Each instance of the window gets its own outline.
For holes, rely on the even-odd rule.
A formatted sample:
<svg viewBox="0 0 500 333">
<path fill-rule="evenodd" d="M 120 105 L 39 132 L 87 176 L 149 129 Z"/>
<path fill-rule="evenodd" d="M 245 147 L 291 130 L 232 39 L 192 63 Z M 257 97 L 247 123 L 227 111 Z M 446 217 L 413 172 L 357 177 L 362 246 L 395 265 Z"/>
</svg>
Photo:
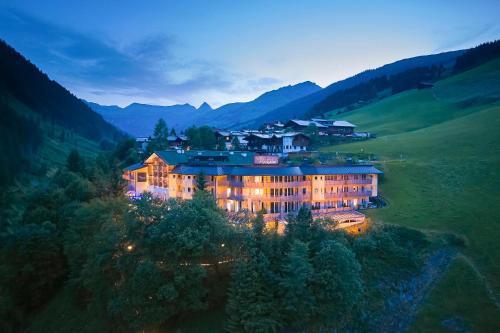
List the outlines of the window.
<svg viewBox="0 0 500 333">
<path fill-rule="evenodd" d="M 318 193 L 318 189 L 316 187 L 314 190 L 314 193 Z"/>
<path fill-rule="evenodd" d="M 141 173 L 137 173 L 137 182 L 146 182 L 146 179 L 147 177 L 145 172 L 139 172 Z"/>
<path fill-rule="evenodd" d="M 191 188 L 189 186 L 187 189 L 188 192 L 191 192 Z"/>
<path fill-rule="evenodd" d="M 317 180 L 317 176 L 315 176 L 314 179 Z"/>
<path fill-rule="evenodd" d="M 305 196 L 306 192 L 306 188 L 303 188 L 302 190 L 302 194 L 304 194 Z"/>
</svg>

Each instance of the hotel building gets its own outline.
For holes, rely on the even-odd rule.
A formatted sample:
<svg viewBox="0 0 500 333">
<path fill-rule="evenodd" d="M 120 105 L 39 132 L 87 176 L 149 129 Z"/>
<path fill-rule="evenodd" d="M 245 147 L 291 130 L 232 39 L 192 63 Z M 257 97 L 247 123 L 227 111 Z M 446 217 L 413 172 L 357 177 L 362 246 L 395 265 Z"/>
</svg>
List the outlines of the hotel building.
<svg viewBox="0 0 500 333">
<path fill-rule="evenodd" d="M 367 207 L 370 197 L 377 197 L 378 175 L 383 172 L 370 165 L 320 165 L 294 166 L 280 165 L 278 156 L 258 155 L 252 152 L 192 151 L 156 151 L 142 163 L 132 165 L 124 170 L 124 177 L 128 182 L 128 196 L 138 196 L 147 191 L 158 197 L 165 199 L 172 198 L 191 199 L 196 189 L 197 179 L 202 173 L 206 180 L 206 190 L 212 193 L 219 207 L 234 213 L 244 211 L 255 212 L 265 209 L 265 221 L 283 221 L 288 214 L 294 214 L 304 205 L 310 208 L 314 217 L 329 217 L 341 223 L 358 223 L 364 221 L 364 216 L 357 209 Z"/>
</svg>

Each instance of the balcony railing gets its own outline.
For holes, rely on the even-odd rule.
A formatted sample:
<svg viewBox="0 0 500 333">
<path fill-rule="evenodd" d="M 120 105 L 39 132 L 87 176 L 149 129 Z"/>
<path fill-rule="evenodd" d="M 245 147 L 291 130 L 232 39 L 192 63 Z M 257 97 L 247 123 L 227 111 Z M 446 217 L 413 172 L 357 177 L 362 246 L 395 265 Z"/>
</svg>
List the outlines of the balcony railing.
<svg viewBox="0 0 500 333">
<path fill-rule="evenodd" d="M 372 192 L 370 191 L 350 191 L 348 192 L 328 193 L 326 193 L 324 194 L 325 198 L 334 198 L 353 197 L 359 197 L 372 196 Z"/>
<path fill-rule="evenodd" d="M 350 179 L 348 180 L 326 180 L 325 183 L 327 185 L 342 185 L 361 184 L 371 184 L 373 180 L 369 179 Z"/>
<path fill-rule="evenodd" d="M 262 182 L 246 181 L 226 180 L 218 181 L 218 185 L 222 186 L 235 187 L 258 188 L 277 188 L 298 187 L 309 186 L 311 183 L 308 181 L 303 181 L 281 182 Z"/>
</svg>

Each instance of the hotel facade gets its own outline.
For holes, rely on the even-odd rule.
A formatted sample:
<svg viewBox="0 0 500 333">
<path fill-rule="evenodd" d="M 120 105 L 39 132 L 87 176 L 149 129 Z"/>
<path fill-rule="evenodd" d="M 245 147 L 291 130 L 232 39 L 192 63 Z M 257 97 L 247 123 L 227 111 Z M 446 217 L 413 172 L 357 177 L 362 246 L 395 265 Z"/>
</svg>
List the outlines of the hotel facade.
<svg viewBox="0 0 500 333">
<path fill-rule="evenodd" d="M 358 212 L 358 208 L 367 208 L 370 197 L 376 197 L 378 193 L 378 176 L 383 172 L 370 165 L 318 165 L 294 166 L 280 165 L 277 156 L 257 155 L 251 152 L 187 151 L 156 151 L 142 163 L 132 165 L 124 170 L 124 177 L 128 182 L 127 195 L 134 197 L 139 196 L 146 191 L 163 199 L 175 198 L 189 200 L 196 190 L 197 178 L 202 174 L 205 178 L 207 191 L 211 193 L 219 206 L 229 213 L 266 211 L 264 217 L 266 221 L 284 221 L 288 214 L 294 214 L 303 206 L 310 208 L 314 217 L 329 217 L 341 223 L 358 223 L 364 220 L 364 215 Z"/>
</svg>

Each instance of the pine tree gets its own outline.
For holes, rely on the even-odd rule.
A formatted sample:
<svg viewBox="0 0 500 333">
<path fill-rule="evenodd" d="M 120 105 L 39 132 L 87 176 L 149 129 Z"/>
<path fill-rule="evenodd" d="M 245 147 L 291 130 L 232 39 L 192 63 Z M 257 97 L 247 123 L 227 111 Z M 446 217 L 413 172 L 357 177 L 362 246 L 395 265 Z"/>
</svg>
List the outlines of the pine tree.
<svg viewBox="0 0 500 333">
<path fill-rule="evenodd" d="M 149 144 L 148 145 L 148 152 L 152 152 L 160 150 L 164 150 L 168 148 L 168 128 L 165 121 L 161 118 L 160 118 L 156 124 L 154 130 L 153 136 Z"/>
<path fill-rule="evenodd" d="M 311 212 L 307 207 L 301 207 L 297 215 L 289 217 L 288 224 L 286 230 L 286 237 L 289 242 L 293 240 L 299 240 L 303 242 L 307 242 L 311 240 L 311 227 L 313 224 L 313 220 Z"/>
<path fill-rule="evenodd" d="M 83 159 L 80 155 L 78 151 L 75 149 L 73 149 L 68 156 L 66 165 L 68 170 L 77 173 L 85 174 L 85 164 Z"/>
<path fill-rule="evenodd" d="M 307 244 L 296 240 L 292 245 L 284 261 L 281 271 L 281 278 L 279 284 L 280 289 L 281 311 L 283 315 L 283 320 L 293 328 L 305 329 L 314 313 L 315 301 L 312 291 L 311 284 L 314 271 L 309 259 L 308 248 Z"/>
<path fill-rule="evenodd" d="M 316 322 L 320 325 L 330 327 L 334 325 L 338 327 L 343 323 L 361 296 L 363 291 L 363 285 L 361 275 L 361 268 L 353 252 L 340 242 L 334 241 L 325 241 L 322 245 L 322 249 L 314 258 L 313 263 L 314 271 L 313 284 L 313 291 L 316 301 Z"/>
<path fill-rule="evenodd" d="M 278 310 L 279 305 L 275 296 L 274 284 L 275 278 L 269 266 L 269 262 L 263 253 L 257 249 L 253 249 L 249 259 L 240 263 L 235 270 L 228 296 L 227 315 L 228 313 L 227 331 L 232 332 L 265 333 L 277 332 L 282 326 Z"/>
</svg>

